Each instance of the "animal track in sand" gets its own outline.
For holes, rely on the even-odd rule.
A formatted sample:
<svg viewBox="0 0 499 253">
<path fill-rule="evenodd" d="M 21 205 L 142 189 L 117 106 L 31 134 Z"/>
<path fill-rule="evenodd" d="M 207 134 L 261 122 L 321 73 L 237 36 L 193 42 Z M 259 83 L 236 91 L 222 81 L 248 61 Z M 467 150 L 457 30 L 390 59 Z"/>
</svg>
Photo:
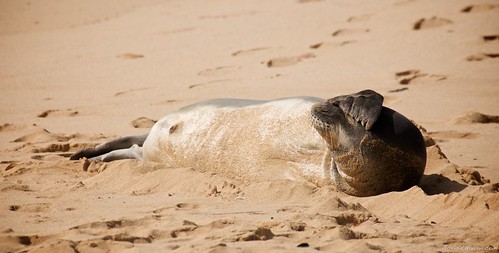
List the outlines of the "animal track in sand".
<svg viewBox="0 0 499 253">
<path fill-rule="evenodd" d="M 117 58 L 126 59 L 135 59 L 144 58 L 144 55 L 140 54 L 128 53 L 123 53 L 125 54 L 121 54 L 116 56 Z"/>
<path fill-rule="evenodd" d="M 202 83 L 193 84 L 188 86 L 189 89 L 197 88 L 197 87 L 209 85 L 214 84 L 224 83 L 232 80 L 230 79 L 221 79 L 217 80 L 214 80 Z"/>
<path fill-rule="evenodd" d="M 71 149 L 69 143 L 45 143 L 40 146 L 36 146 L 32 144 L 26 144 L 16 149 L 15 151 L 22 151 L 34 153 L 44 153 L 63 152 L 67 152 Z"/>
<path fill-rule="evenodd" d="M 234 66 L 222 66 L 211 69 L 206 69 L 199 72 L 198 73 L 197 75 L 200 76 L 216 76 L 225 75 L 233 72 L 241 68 L 242 67 Z"/>
<path fill-rule="evenodd" d="M 120 234 L 110 235 L 104 236 L 102 239 L 106 241 L 109 240 L 115 241 L 118 242 L 128 242 L 133 244 L 138 243 L 151 243 L 153 239 L 150 237 L 133 236 L 129 235 L 126 233 L 118 233 Z"/>
<path fill-rule="evenodd" d="M 309 3 L 320 2 L 324 0 L 297 0 L 298 3 Z"/>
<path fill-rule="evenodd" d="M 480 134 L 468 132 L 460 132 L 452 130 L 447 131 L 428 132 L 428 135 L 432 138 L 436 140 L 443 141 L 443 139 L 473 139 L 477 138 L 481 135 Z"/>
<path fill-rule="evenodd" d="M 290 57 L 279 57 L 271 59 L 266 62 L 267 67 L 271 68 L 278 67 L 284 67 L 294 65 L 306 59 L 315 58 L 315 54 L 309 53 L 298 56 Z"/>
<path fill-rule="evenodd" d="M 22 126 L 14 124 L 6 123 L 2 125 L 0 125 L 0 132 L 9 131 L 14 131 L 22 129 L 25 129 L 26 127 L 27 126 Z"/>
<path fill-rule="evenodd" d="M 404 88 L 400 88 L 387 91 L 390 93 L 394 93 L 401 92 L 408 90 L 408 87 L 402 87 Z"/>
<path fill-rule="evenodd" d="M 499 8 L 499 5 L 497 4 L 477 4 L 475 5 L 471 5 L 467 6 L 461 10 L 461 12 L 466 13 L 474 13 L 478 12 L 489 11 L 494 9 Z"/>
<path fill-rule="evenodd" d="M 33 204 L 17 205 L 11 205 L 9 208 L 10 211 L 18 211 L 18 210 L 26 212 L 46 212 L 50 211 L 51 204 L 47 203 L 31 203 Z"/>
<path fill-rule="evenodd" d="M 226 19 L 231 18 L 244 16 L 248 16 L 253 15 L 257 13 L 256 11 L 241 11 L 243 12 L 230 13 L 226 14 L 214 15 L 208 15 L 200 16 L 199 19 Z"/>
<path fill-rule="evenodd" d="M 239 50 L 230 54 L 233 56 L 243 56 L 248 55 L 255 52 L 266 50 L 270 49 L 270 47 L 257 47 L 259 48 L 255 48 L 243 50 Z"/>
<path fill-rule="evenodd" d="M 246 241 L 264 241 L 269 240 L 275 237 L 275 235 L 269 228 L 263 227 L 258 227 L 257 229 L 249 232 L 237 238 L 236 241 L 241 241 L 239 240 Z"/>
<path fill-rule="evenodd" d="M 480 61 L 492 58 L 499 58 L 499 53 L 479 53 L 481 54 L 477 54 L 466 57 L 466 60 L 469 61 Z"/>
<path fill-rule="evenodd" d="M 78 113 L 78 111 L 71 109 L 63 110 L 55 109 L 53 110 L 47 110 L 37 115 L 37 117 L 44 118 L 50 116 L 76 116 Z"/>
<path fill-rule="evenodd" d="M 432 82 L 437 81 L 441 81 L 447 79 L 447 77 L 443 75 L 441 75 L 422 73 L 420 70 L 414 69 L 410 70 L 408 70 L 395 73 L 395 77 L 399 82 L 399 84 L 406 85 L 416 82 L 425 81 L 425 82 L 429 81 Z"/>
<path fill-rule="evenodd" d="M 344 228 L 355 226 L 369 220 L 378 220 L 375 216 L 368 211 L 365 207 L 358 203 L 348 203 L 337 197 L 327 197 L 323 200 L 318 200 L 317 204 L 304 213 L 297 214 L 293 221 L 299 221 L 304 219 L 303 215 L 313 220 L 321 221 L 321 224 L 327 224 L 335 226 L 346 227 Z"/>
<path fill-rule="evenodd" d="M 34 235 L 32 236 L 17 236 L 17 241 L 21 244 L 27 246 L 31 246 L 39 244 L 51 238 L 49 237 L 51 236 L 42 236 Z"/>
<path fill-rule="evenodd" d="M 324 48 L 329 47 L 337 47 L 344 46 L 350 44 L 355 43 L 358 41 L 350 40 L 346 40 L 348 41 L 336 42 L 321 42 L 310 45 L 309 48 L 314 49 Z"/>
<path fill-rule="evenodd" d="M 127 94 L 132 93 L 139 91 L 148 90 L 153 88 L 151 87 L 145 87 L 141 88 L 131 89 L 127 91 L 118 92 L 114 94 L 115 97 Z"/>
<path fill-rule="evenodd" d="M 368 21 L 371 17 L 371 15 L 362 15 L 360 16 L 353 16 L 348 18 L 347 21 L 348 22 L 359 22 Z"/>
<path fill-rule="evenodd" d="M 73 138 L 74 138 L 74 135 L 66 135 L 54 134 L 45 129 L 41 129 L 34 132 L 30 134 L 26 135 L 25 135 L 14 140 L 13 142 L 28 142 L 32 143 L 47 142 L 53 141 L 62 142 L 68 141 Z"/>
<path fill-rule="evenodd" d="M 132 126 L 135 128 L 150 128 L 158 121 L 154 120 L 144 117 L 139 117 L 131 122 Z"/>
<path fill-rule="evenodd" d="M 498 43 L 499 41 L 499 35 L 485 35 L 483 36 L 482 37 L 483 41 L 487 43 Z"/>
<path fill-rule="evenodd" d="M 161 34 L 166 35 L 181 33 L 192 31 L 196 30 L 196 28 L 192 27 L 187 27 L 185 28 L 181 28 L 169 30 L 161 33 Z"/>
<path fill-rule="evenodd" d="M 195 209 L 199 208 L 199 205 L 194 203 L 179 203 L 175 205 L 177 207 L 175 208 L 182 209 Z"/>
<path fill-rule="evenodd" d="M 370 32 L 370 29 L 339 29 L 332 33 L 333 38 L 334 37 L 347 35 L 358 34 L 366 33 Z"/>
<path fill-rule="evenodd" d="M 33 190 L 28 186 L 30 185 L 19 183 L 18 181 L 18 183 L 4 187 L 0 189 L 0 192 L 4 192 L 13 190 L 25 192 L 33 192 Z M 15 165 L 9 168 L 6 168 L 6 172 L 8 170 L 12 170 L 15 166 Z M 19 205 L 15 205 L 18 206 L 16 210 L 20 208 L 20 206 Z M 17 174 L 18 173 L 14 171 L 13 174 Z M 15 210 L 10 210 L 13 211 Z M 20 173 L 22 173 L 21 171 Z M 16 208 L 15 206 L 14 208 Z M 17 171 L 17 168 L 16 169 Z"/>
<path fill-rule="evenodd" d="M 462 177 L 465 182 L 470 185 L 483 185 L 486 183 L 490 183 L 490 180 L 485 178 L 482 176 L 481 176 L 479 172 L 470 168 L 460 168 L 459 170 L 458 168 L 459 175 L 460 173 Z"/>
<path fill-rule="evenodd" d="M 224 181 L 223 184 L 215 185 L 210 184 L 208 187 L 208 192 L 207 196 L 215 196 L 213 197 L 224 196 L 228 195 L 232 198 L 236 197 L 234 198 L 240 197 L 240 194 L 242 190 L 235 184 L 230 182 Z"/>
<path fill-rule="evenodd" d="M 480 123 L 484 124 L 493 123 L 499 123 L 499 115 L 489 115 L 477 112 L 469 112 L 460 115 L 450 120 L 449 123 L 454 124 L 469 124 Z"/>
<path fill-rule="evenodd" d="M 430 29 L 439 27 L 451 24 L 453 23 L 451 20 L 443 18 L 437 17 L 432 17 L 428 19 L 424 18 L 420 19 L 414 23 L 413 28 L 415 30 L 419 30 Z"/>
</svg>

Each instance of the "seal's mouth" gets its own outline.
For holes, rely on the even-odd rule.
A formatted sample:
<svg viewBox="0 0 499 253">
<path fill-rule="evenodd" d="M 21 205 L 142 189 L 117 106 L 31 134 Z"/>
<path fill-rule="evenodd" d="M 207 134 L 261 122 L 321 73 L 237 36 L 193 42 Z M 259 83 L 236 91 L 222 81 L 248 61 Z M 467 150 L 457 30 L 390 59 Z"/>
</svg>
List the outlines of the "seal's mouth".
<svg viewBox="0 0 499 253">
<path fill-rule="evenodd" d="M 317 129 L 319 131 L 327 131 L 332 130 L 333 126 L 333 125 L 324 120 L 322 116 L 320 115 L 313 112 L 312 112 L 310 117 L 310 121 L 313 127 Z"/>
</svg>

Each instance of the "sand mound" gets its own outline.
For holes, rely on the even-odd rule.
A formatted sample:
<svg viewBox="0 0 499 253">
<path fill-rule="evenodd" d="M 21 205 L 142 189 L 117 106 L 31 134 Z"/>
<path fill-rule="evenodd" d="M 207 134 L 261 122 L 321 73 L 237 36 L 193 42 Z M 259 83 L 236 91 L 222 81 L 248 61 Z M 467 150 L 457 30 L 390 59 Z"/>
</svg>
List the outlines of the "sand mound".
<svg viewBox="0 0 499 253">
<path fill-rule="evenodd" d="M 489 115 L 477 112 L 470 112 L 458 116 L 450 121 L 451 124 L 469 124 L 480 123 L 484 124 L 493 123 L 499 123 L 499 116 L 497 115 Z"/>
</svg>

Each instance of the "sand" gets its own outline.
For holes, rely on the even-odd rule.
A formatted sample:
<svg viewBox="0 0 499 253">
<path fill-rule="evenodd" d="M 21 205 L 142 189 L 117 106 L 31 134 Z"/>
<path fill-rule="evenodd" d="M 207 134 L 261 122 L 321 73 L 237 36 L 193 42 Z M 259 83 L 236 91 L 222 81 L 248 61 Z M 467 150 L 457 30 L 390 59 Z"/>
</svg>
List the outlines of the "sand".
<svg viewBox="0 0 499 253">
<path fill-rule="evenodd" d="M 492 0 L 417 1 L 403 0 L 359 1 L 315 0 L 259 1 L 153 1 L 0 0 L 0 252 L 222 252 L 453 252 L 457 251 L 492 252 L 499 248 L 499 121 L 499 2 Z M 422 182 L 406 191 L 361 198 L 346 195 L 319 181 L 291 181 L 268 178 L 247 182 L 218 173 L 202 172 L 193 168 L 171 168 L 161 164 L 126 160 L 104 164 L 68 160 L 68 156 L 77 150 L 120 136 L 143 134 L 157 120 L 170 111 L 201 100 L 219 97 L 266 99 L 305 95 L 327 97 L 356 92 L 368 87 L 385 95 L 385 104 L 407 116 L 426 130 L 428 162 Z"/>
</svg>

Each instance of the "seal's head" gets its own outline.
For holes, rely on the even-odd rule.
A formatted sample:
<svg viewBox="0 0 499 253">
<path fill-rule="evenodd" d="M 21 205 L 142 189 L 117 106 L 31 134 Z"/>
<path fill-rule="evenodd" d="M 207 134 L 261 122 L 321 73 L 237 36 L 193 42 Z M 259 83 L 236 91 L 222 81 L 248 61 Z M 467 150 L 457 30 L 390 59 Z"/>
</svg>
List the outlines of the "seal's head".
<svg viewBox="0 0 499 253">
<path fill-rule="evenodd" d="M 312 124 L 327 143 L 333 159 L 332 175 L 337 187 L 348 194 L 358 196 L 370 196 L 392 191 L 401 191 L 418 184 L 423 174 L 426 162 L 426 151 L 423 138 L 418 128 L 409 120 L 402 115 L 388 108 L 381 106 L 382 100 L 378 104 L 379 110 L 373 107 L 372 103 L 354 103 L 357 98 L 353 95 L 353 104 L 350 98 L 341 97 L 330 99 L 325 102 L 314 105 L 311 112 Z M 345 113 L 345 101 L 349 102 L 348 108 L 356 113 Z"/>
</svg>

